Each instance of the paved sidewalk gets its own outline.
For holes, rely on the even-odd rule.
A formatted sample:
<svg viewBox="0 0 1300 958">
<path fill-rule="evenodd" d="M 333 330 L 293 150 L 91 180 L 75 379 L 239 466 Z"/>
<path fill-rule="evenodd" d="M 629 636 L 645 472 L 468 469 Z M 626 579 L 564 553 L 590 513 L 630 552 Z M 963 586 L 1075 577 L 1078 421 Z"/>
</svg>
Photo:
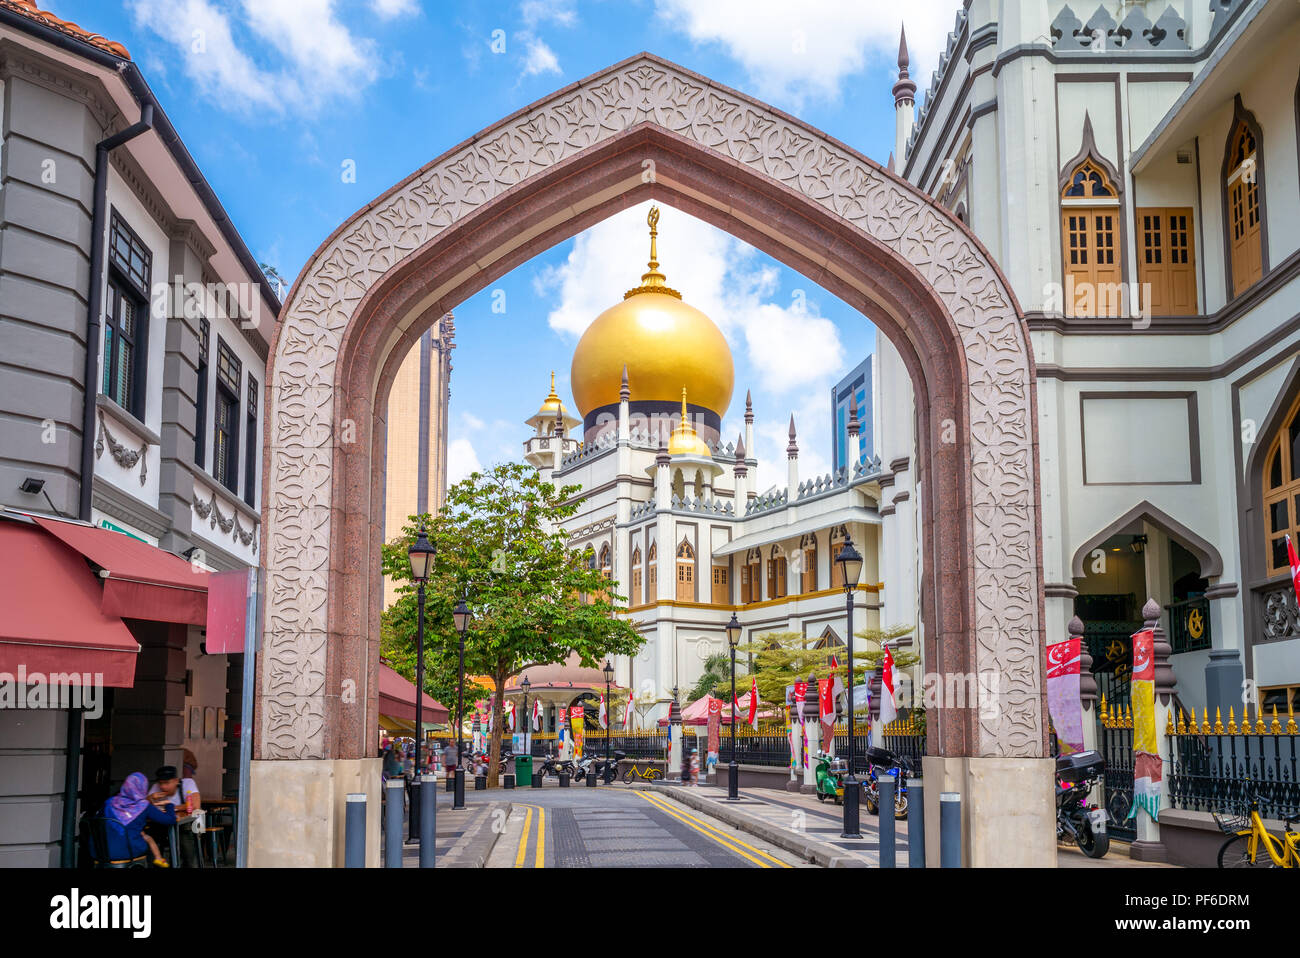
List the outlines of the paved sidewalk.
<svg viewBox="0 0 1300 958">
<path fill-rule="evenodd" d="M 860 829 L 864 837 L 861 841 L 841 839 L 842 808 L 829 803 L 822 804 L 812 795 L 764 789 L 741 790 L 740 802 L 726 802 L 726 787 L 708 785 L 686 786 L 656 783 L 637 787 L 651 788 L 689 806 L 703 811 L 805 859 L 826 867 L 879 867 L 879 819 L 860 808 Z M 1075 845 L 1057 844 L 1057 866 L 1071 868 L 1114 868 L 1179 867 L 1166 864 L 1135 861 L 1130 858 L 1127 844 L 1113 840 L 1107 855 L 1101 859 L 1089 859 Z M 908 867 L 907 821 L 896 821 L 895 859 L 897 867 Z"/>
<path fill-rule="evenodd" d="M 820 803 L 814 795 L 763 789 L 741 790 L 739 802 L 726 802 L 726 789 L 715 785 L 685 786 L 656 783 L 644 786 L 711 815 L 811 862 L 826 867 L 875 867 L 879 865 L 879 819 L 860 807 L 860 828 L 863 839 L 842 839 L 842 808 L 831 803 Z M 896 862 L 901 868 L 907 865 L 907 821 L 896 821 Z"/>
<path fill-rule="evenodd" d="M 509 800 L 468 802 L 465 808 L 453 811 L 450 806 L 450 796 L 439 793 L 436 814 L 436 868 L 484 868 L 501 831 L 501 826 L 510 812 Z M 403 846 L 403 868 L 419 868 L 419 843 L 405 842 Z M 404 813 L 403 834 L 404 840 L 409 833 L 409 822 Z M 381 826 L 381 867 L 384 860 L 385 844 Z"/>
</svg>

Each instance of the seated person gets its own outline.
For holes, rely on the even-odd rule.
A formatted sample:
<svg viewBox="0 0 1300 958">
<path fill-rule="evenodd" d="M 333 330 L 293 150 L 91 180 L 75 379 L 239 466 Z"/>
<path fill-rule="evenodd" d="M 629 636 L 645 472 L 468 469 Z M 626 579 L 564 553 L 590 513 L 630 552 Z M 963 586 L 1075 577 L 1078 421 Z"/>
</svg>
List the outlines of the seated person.
<svg viewBox="0 0 1300 958">
<path fill-rule="evenodd" d="M 149 799 L 156 804 L 166 804 L 172 806 L 177 813 L 192 814 L 200 808 L 200 796 L 197 786 L 192 777 L 181 778 L 174 766 L 162 766 L 155 772 L 155 781 L 149 788 Z M 184 807 L 183 813 L 181 809 L 182 803 Z"/>
<path fill-rule="evenodd" d="M 172 805 L 157 805 L 150 801 L 147 778 L 142 773 L 136 772 L 127 777 L 118 794 L 109 799 L 105 807 L 107 854 L 110 861 L 119 862 L 128 861 L 150 853 L 154 866 L 168 867 L 167 862 L 163 860 L 153 839 L 143 833 L 147 821 L 170 826 L 177 820 Z"/>
</svg>

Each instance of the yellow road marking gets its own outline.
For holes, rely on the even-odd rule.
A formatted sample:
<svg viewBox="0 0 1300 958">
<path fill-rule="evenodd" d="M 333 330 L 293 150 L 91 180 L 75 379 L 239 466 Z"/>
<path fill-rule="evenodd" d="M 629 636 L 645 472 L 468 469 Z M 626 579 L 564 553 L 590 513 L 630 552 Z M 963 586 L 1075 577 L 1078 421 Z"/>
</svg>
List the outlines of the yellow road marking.
<svg viewBox="0 0 1300 958">
<path fill-rule="evenodd" d="M 536 845 L 535 868 L 543 868 L 545 864 L 545 811 L 544 807 L 538 806 L 539 818 Z"/>
<path fill-rule="evenodd" d="M 533 806 L 525 806 L 527 810 L 521 838 L 519 843 L 515 865 L 516 868 L 523 867 L 527 852 L 528 840 L 530 836 L 531 824 L 533 813 Z"/>
<path fill-rule="evenodd" d="M 783 868 L 793 867 L 733 836 L 727 835 L 700 819 L 669 804 L 669 800 L 660 796 L 651 796 L 638 789 L 637 794 L 666 813 L 677 818 L 698 831 L 761 867 L 767 868 L 772 867 L 768 862 Z M 754 855 L 746 854 L 745 848 Z M 767 860 L 763 861 L 755 855 Z"/>
</svg>

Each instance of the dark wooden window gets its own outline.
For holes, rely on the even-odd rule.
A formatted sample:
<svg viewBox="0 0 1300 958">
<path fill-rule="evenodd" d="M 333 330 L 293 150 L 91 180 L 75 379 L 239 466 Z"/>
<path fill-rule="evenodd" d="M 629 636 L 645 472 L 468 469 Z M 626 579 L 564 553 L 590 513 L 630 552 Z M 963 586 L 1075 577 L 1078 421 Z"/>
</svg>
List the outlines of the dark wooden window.
<svg viewBox="0 0 1300 958">
<path fill-rule="evenodd" d="M 131 289 L 114 274 L 108 281 L 108 308 L 105 317 L 103 365 L 103 393 L 137 418 L 143 420 L 145 412 L 144 368 L 147 349 L 147 307 Z"/>
<path fill-rule="evenodd" d="M 223 340 L 218 337 L 213 469 L 214 478 L 232 492 L 238 493 L 239 417 L 239 401 L 242 364 Z"/>
<path fill-rule="evenodd" d="M 1067 315 L 1118 315 L 1122 303 L 1117 302 L 1116 289 L 1121 277 L 1118 237 L 1119 209 L 1118 195 L 1104 171 L 1089 158 L 1078 167 L 1062 194 L 1062 231 L 1065 275 L 1068 279 L 1065 308 Z"/>
<path fill-rule="evenodd" d="M 725 605 L 730 604 L 728 566 L 715 565 L 712 570 L 712 604 Z"/>
<path fill-rule="evenodd" d="M 208 381 L 208 359 L 210 352 L 210 325 L 207 319 L 201 318 L 199 326 L 197 376 L 197 388 L 195 404 L 196 419 L 195 424 L 195 441 L 194 462 L 200 468 L 204 468 L 206 463 L 205 455 L 207 439 Z"/>
<path fill-rule="evenodd" d="M 1228 196 L 1229 218 L 1229 239 L 1233 295 L 1239 294 L 1262 278 L 1262 241 L 1256 144 L 1254 136 L 1243 120 L 1238 125 L 1232 141 L 1228 176 L 1225 185 Z"/>
<path fill-rule="evenodd" d="M 256 487 L 258 444 L 259 432 L 257 428 L 257 416 L 259 401 L 257 380 L 250 373 L 248 381 L 246 409 L 245 458 L 245 478 L 244 501 L 251 507 L 256 505 Z"/>
</svg>

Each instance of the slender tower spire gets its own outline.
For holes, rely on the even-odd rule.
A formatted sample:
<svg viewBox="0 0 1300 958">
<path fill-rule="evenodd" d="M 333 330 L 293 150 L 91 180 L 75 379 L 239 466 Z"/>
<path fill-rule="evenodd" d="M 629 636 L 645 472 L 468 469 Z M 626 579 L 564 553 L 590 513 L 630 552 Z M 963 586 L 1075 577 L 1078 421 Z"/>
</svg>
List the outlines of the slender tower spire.
<svg viewBox="0 0 1300 958">
<path fill-rule="evenodd" d="M 743 436 L 738 436 L 735 449 L 736 459 L 733 469 L 735 493 L 734 500 L 736 513 L 743 516 L 747 498 L 747 466 L 745 458 L 745 448 Z"/>
<path fill-rule="evenodd" d="M 751 392 L 747 389 L 744 419 L 745 424 L 744 431 L 744 448 L 752 453 L 755 447 L 753 431 L 754 427 L 754 417 Z"/>
<path fill-rule="evenodd" d="M 906 42 L 905 29 L 900 27 L 900 44 L 898 60 L 899 78 L 893 88 L 896 111 L 896 142 L 894 152 L 895 163 L 900 173 L 906 166 L 908 144 L 911 137 L 914 121 L 916 84 L 911 79 L 908 71 L 910 60 Z"/>
<path fill-rule="evenodd" d="M 792 502 L 797 497 L 799 480 L 798 461 L 798 448 L 796 438 L 796 432 L 793 414 L 792 413 L 789 428 L 789 440 L 787 448 L 788 470 L 788 494 Z"/>
</svg>

